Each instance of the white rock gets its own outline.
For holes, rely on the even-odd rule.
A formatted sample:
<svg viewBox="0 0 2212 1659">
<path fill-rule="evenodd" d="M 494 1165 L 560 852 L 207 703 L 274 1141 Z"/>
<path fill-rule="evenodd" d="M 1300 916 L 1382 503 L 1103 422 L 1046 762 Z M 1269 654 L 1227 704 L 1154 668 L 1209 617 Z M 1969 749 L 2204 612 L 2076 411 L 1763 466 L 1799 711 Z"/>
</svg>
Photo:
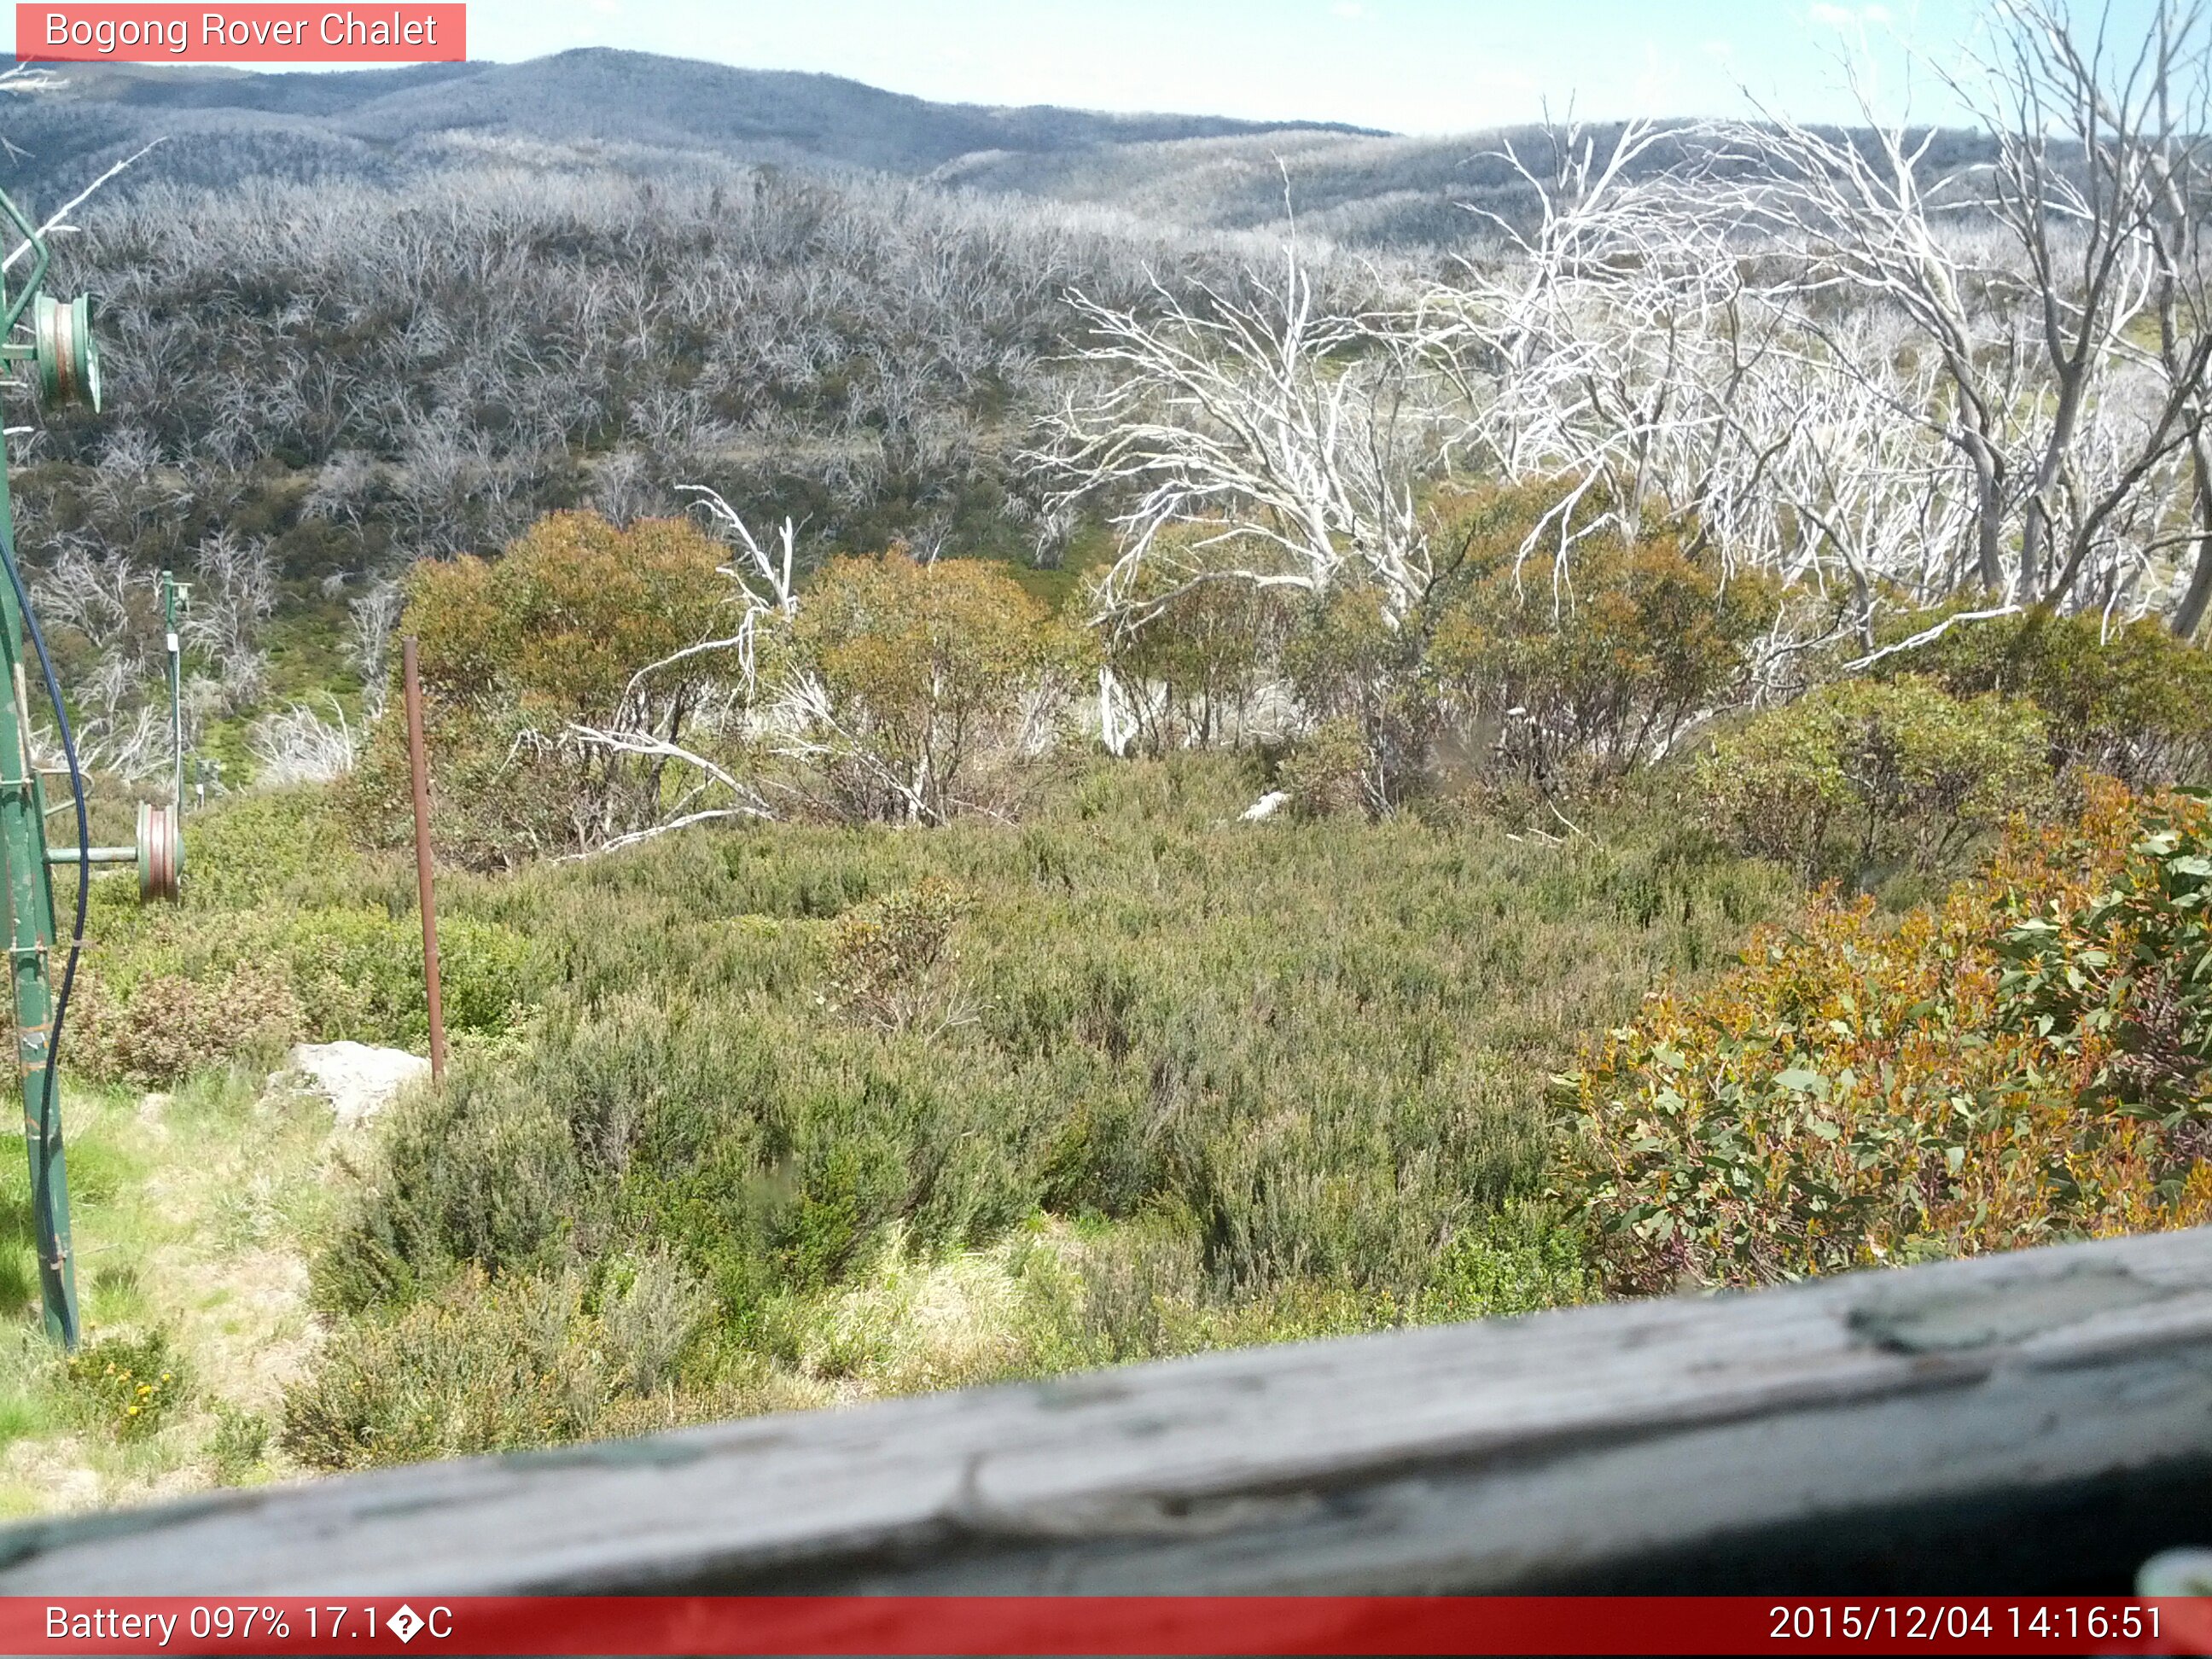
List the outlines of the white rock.
<svg viewBox="0 0 2212 1659">
<path fill-rule="evenodd" d="M 1291 798 L 1287 792 L 1278 790 L 1264 793 L 1240 815 L 1240 821 L 1248 822 L 1263 821 L 1270 817 L 1288 803 Z"/>
<path fill-rule="evenodd" d="M 290 1052 L 289 1064 L 307 1079 L 308 1087 L 330 1097 L 339 1126 L 350 1127 L 379 1112 L 407 1085 L 429 1073 L 428 1060 L 402 1050 L 343 1041 L 324 1044 L 300 1044 Z"/>
</svg>

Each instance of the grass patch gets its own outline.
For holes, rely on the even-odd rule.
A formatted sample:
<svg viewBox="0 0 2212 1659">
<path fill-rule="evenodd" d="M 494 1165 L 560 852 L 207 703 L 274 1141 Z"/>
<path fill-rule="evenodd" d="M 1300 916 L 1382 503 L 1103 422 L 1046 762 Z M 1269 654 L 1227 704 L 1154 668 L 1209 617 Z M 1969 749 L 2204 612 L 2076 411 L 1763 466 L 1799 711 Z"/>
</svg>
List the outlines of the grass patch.
<svg viewBox="0 0 2212 1659">
<path fill-rule="evenodd" d="M 259 1072 L 219 1069 L 201 1073 L 172 1094 L 71 1087 L 64 1097 L 83 1342 L 75 1360 L 66 1360 L 45 1340 L 33 1269 L 27 1164 L 19 1135 L 0 1146 L 0 1516 L 95 1507 L 272 1477 L 293 1468 L 270 1443 L 283 1389 L 302 1370 L 314 1341 L 306 1254 L 329 1224 L 333 1200 L 327 1176 L 335 1152 L 328 1103 L 265 1088 Z"/>
</svg>

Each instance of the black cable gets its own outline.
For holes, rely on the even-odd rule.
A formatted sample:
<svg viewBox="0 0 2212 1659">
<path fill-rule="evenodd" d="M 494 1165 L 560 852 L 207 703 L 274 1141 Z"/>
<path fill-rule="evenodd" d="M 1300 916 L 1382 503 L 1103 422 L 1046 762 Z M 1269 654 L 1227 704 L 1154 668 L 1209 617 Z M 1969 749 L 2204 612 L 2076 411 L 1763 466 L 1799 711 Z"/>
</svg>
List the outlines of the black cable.
<svg viewBox="0 0 2212 1659">
<path fill-rule="evenodd" d="M 70 775 L 78 834 L 79 857 L 74 922 L 70 950 L 51 1022 L 40 1117 L 41 1176 L 34 1184 L 33 1209 L 42 1267 L 52 1261 L 59 1273 L 58 1243 L 44 1169 L 53 1121 L 61 1036 L 86 929 L 90 872 L 88 817 L 82 775 L 60 686 L 11 545 L 0 545 L 0 563 L 3 563 L 30 640 L 40 664 L 44 684 L 54 712 Z M 74 1349 L 77 1337 L 74 1309 L 64 1301 L 64 1345 Z M 24 752 L 28 753 L 28 732 L 23 734 Z M 48 872 L 40 871 L 37 878 L 49 881 Z"/>
</svg>

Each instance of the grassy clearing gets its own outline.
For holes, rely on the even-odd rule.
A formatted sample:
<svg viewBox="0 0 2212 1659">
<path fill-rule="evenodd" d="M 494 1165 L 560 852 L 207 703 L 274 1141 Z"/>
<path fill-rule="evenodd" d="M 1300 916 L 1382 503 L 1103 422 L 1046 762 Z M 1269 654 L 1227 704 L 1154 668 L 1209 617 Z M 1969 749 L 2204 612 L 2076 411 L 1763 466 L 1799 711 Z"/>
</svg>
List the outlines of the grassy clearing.
<svg viewBox="0 0 2212 1659">
<path fill-rule="evenodd" d="M 125 1089 L 70 1089 L 65 1098 L 78 1275 L 89 1358 L 73 1376 L 43 1337 L 33 1267 L 27 1174 L 18 1137 L 0 1157 L 0 1515 L 96 1507 L 269 1477 L 284 1467 L 271 1430 L 285 1388 L 302 1373 L 317 1338 L 307 1301 L 309 1243 L 328 1223 L 335 1189 L 326 1178 L 337 1155 L 328 1104 L 264 1085 L 258 1070 L 209 1070 L 173 1093 L 144 1095 Z M 137 1391 L 107 1367 L 151 1344 L 161 1358 L 139 1372 L 159 1394 L 145 1427 L 126 1413 Z"/>
</svg>

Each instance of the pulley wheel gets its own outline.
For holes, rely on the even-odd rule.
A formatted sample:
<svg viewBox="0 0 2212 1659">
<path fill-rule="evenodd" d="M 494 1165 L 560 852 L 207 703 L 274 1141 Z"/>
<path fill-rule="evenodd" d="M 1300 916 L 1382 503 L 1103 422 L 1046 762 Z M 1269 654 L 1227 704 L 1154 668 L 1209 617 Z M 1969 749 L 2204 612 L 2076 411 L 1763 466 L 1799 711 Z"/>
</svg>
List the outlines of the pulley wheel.
<svg viewBox="0 0 2212 1659">
<path fill-rule="evenodd" d="M 167 806 L 143 803 L 138 807 L 137 847 L 142 902 L 174 902 L 179 898 L 183 853 L 176 812 Z"/>
<path fill-rule="evenodd" d="M 98 413 L 101 395 L 99 353 L 91 326 L 91 296 L 83 294 L 65 303 L 41 292 L 34 302 L 33 325 L 36 361 L 41 399 L 51 404 L 82 404 Z"/>
</svg>

